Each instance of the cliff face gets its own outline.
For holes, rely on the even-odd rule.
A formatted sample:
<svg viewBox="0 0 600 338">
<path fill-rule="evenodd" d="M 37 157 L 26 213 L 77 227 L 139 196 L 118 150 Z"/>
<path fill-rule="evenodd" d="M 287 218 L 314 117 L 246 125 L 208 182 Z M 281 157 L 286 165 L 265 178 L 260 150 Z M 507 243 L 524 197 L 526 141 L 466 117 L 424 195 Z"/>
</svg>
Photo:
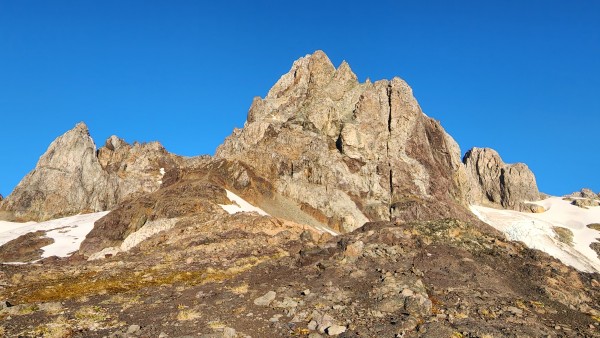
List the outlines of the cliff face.
<svg viewBox="0 0 600 338">
<path fill-rule="evenodd" d="M 178 166 L 182 161 L 179 157 L 168 153 L 158 142 L 130 145 L 114 136 L 108 139 L 105 146 L 97 150 L 86 125 L 80 122 L 75 127 L 53 141 L 46 152 L 41 156 L 34 170 L 30 172 L 1 204 L 0 209 L 11 214 L 17 219 L 38 221 L 87 212 L 108 210 L 129 196 L 146 193 L 157 190 L 161 183 L 161 178 L 165 171 Z"/>
<path fill-rule="evenodd" d="M 532 206 L 525 203 L 525 201 L 535 201 L 541 198 L 534 175 L 528 167 L 524 163 L 510 164 L 504 163 L 497 152 L 492 149 L 486 148 L 473 148 L 466 153 L 463 160 L 471 181 L 470 184 L 471 189 L 469 193 L 470 201 L 474 204 L 485 205 L 521 211 L 531 210 Z"/>
<path fill-rule="evenodd" d="M 324 53 L 318 51 L 295 62 L 290 71 L 277 82 L 264 99 L 256 98 L 250 109 L 245 127 L 235 131 L 217 150 L 216 157 L 246 163 L 258 173 L 271 181 L 278 192 L 296 201 L 335 228 L 344 231 L 353 230 L 367 221 L 416 218 L 428 219 L 462 213 L 460 205 L 467 205 L 467 179 L 465 170 L 460 160 L 460 148 L 437 122 L 423 114 L 409 86 L 399 78 L 374 82 L 359 83 L 356 76 L 345 61 L 336 69 Z M 428 207 L 434 201 L 445 207 L 439 208 Z"/>
</svg>

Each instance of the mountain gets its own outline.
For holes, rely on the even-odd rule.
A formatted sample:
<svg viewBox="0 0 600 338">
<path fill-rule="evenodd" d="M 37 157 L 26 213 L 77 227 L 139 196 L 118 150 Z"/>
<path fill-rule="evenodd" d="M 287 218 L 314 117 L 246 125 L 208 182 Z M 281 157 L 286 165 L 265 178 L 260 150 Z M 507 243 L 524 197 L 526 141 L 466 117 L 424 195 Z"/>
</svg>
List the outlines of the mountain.
<svg viewBox="0 0 600 338">
<path fill-rule="evenodd" d="M 151 192 L 158 189 L 165 171 L 182 165 L 186 161 L 181 157 L 169 153 L 157 142 L 130 145 L 116 136 L 111 136 L 101 148 L 97 150 L 86 125 L 80 122 L 75 127 L 53 141 L 47 150 L 40 158 L 34 170 L 26 176 L 0 206 L 0 211 L 9 212 L 12 218 L 20 220 L 45 220 L 77 214 L 83 212 L 93 212 L 109 210 L 128 197 Z"/>
<path fill-rule="evenodd" d="M 234 130 L 213 156 L 185 158 L 169 153 L 158 143 L 129 145 L 114 135 L 98 151 L 82 123 L 55 140 L 30 174 L 0 204 L 0 209 L 12 222 L 0 221 L 0 260 L 35 263 L 3 266 L 0 275 L 0 300 L 7 300 L 0 312 L 4 322 L 0 328 L 8 336 L 121 337 L 153 336 L 248 337 L 334 336 L 345 337 L 479 337 L 600 336 L 600 279 L 592 252 L 593 239 L 583 245 L 582 238 L 600 234 L 589 221 L 596 218 L 596 206 L 575 206 L 564 200 L 541 201 L 534 174 L 523 164 L 505 164 L 496 151 L 484 148 L 469 149 L 463 158 L 456 142 L 445 132 L 439 122 L 423 114 L 407 83 L 398 78 L 360 83 L 346 61 L 336 68 L 321 50 L 297 60 L 263 98 L 254 98 L 244 128 Z M 536 250 L 509 239 L 552 242 Z M 597 195 L 587 191 L 570 199 L 585 199 L 595 203 Z M 530 236 L 506 236 L 513 229 Z M 35 220 L 41 223 L 17 223 L 13 220 Z M 577 214 L 581 221 L 574 224 L 569 216 Z"/>
</svg>

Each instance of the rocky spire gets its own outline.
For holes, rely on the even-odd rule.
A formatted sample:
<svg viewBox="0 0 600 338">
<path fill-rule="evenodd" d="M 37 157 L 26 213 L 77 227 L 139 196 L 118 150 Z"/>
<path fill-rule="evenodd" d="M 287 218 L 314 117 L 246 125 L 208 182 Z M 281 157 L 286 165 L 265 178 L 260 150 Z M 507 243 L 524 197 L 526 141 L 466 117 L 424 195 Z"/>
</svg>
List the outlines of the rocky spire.
<svg viewBox="0 0 600 338">
<path fill-rule="evenodd" d="M 244 162 L 273 183 L 279 193 L 297 202 L 336 229 L 347 231 L 362 225 L 366 220 L 388 220 L 394 218 L 434 217 L 446 215 L 451 211 L 425 207 L 432 201 L 451 201 L 451 205 L 465 204 L 466 173 L 460 161 L 460 151 L 456 143 L 437 122 L 424 115 L 406 82 L 398 78 L 374 82 L 360 83 L 345 61 L 336 70 L 322 50 L 295 61 L 289 72 L 281 77 L 264 99 L 255 98 L 244 129 L 235 131 L 217 151 L 216 157 Z"/>
<path fill-rule="evenodd" d="M 81 121 L 75 127 L 59 137 L 51 143 L 47 150 L 40 158 L 34 170 L 24 178 L 2 204 L 2 208 L 13 212 L 16 217 L 30 219 L 41 220 L 74 213 L 84 210 L 96 211 L 101 210 L 105 207 L 100 200 L 90 198 L 99 183 L 105 180 L 96 157 L 96 147 L 85 124 Z"/>
<path fill-rule="evenodd" d="M 509 164 L 504 163 L 500 156 L 495 150 L 487 148 L 473 148 L 466 153 L 463 159 L 465 165 L 471 181 L 470 202 L 476 204 L 492 206 L 518 210 L 531 210 L 532 207 L 523 202 L 530 201 L 536 201 L 541 197 L 536 182 L 535 177 L 531 170 L 523 163 Z"/>
<path fill-rule="evenodd" d="M 108 210 L 129 195 L 154 191 L 160 187 L 161 178 L 165 171 L 177 166 L 181 159 L 169 153 L 157 142 L 132 146 L 113 135 L 107 141 L 105 146 L 97 150 L 86 125 L 82 121 L 52 142 L 45 153 L 41 156 L 34 170 L 29 173 L 0 205 L 0 210 L 10 212 L 14 218 L 26 220 L 43 220 L 85 212 Z"/>
</svg>

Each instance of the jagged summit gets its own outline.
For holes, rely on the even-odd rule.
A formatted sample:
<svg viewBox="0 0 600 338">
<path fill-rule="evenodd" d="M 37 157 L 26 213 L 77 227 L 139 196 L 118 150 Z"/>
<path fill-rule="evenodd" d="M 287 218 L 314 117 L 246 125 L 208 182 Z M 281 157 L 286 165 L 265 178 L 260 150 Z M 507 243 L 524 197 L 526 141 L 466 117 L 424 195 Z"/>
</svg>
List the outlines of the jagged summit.
<svg viewBox="0 0 600 338">
<path fill-rule="evenodd" d="M 85 123 L 79 122 L 76 126 L 54 140 L 39 160 L 34 170 L 29 173 L 0 205 L 0 210 L 8 212 L 15 218 L 23 220 L 44 220 L 86 212 L 109 210 L 125 198 L 133 194 L 150 192 L 158 189 L 165 170 L 178 166 L 182 161 L 179 157 L 169 153 L 157 142 L 131 145 L 113 135 L 106 141 L 106 145 L 97 150 Z"/>
<path fill-rule="evenodd" d="M 360 83 L 345 61 L 336 69 L 322 51 L 297 60 L 264 98 L 255 98 L 244 128 L 235 130 L 218 149 L 216 155 L 187 160 L 169 153 L 157 142 L 131 145 L 113 135 L 97 151 L 84 123 L 56 139 L 34 169 L 0 207 L 24 219 L 42 219 L 101 209 L 110 211 L 27 225 L 1 221 L 0 226 L 23 231 L 9 238 L 0 231 L 0 262 L 30 262 L 42 259 L 41 264 L 3 266 L 0 276 L 0 331 L 6 336 L 35 336 L 46 335 L 84 337 L 148 336 L 255 337 L 327 336 L 350 337 L 427 337 L 476 336 L 511 337 L 598 336 L 600 275 L 586 272 L 598 269 L 598 209 L 581 209 L 558 197 L 540 202 L 550 212 L 539 215 L 498 208 L 521 208 L 522 199 L 537 197 L 534 175 L 523 165 L 506 165 L 494 150 L 474 148 L 462 159 L 459 147 L 438 122 L 423 114 L 409 86 L 399 78 Z M 475 212 L 488 222 L 501 221 L 501 230 L 525 242 L 514 242 L 474 217 Z M 545 253 L 526 247 L 532 240 L 550 253 L 571 263 L 571 268 Z M 576 224 L 560 219 L 573 214 L 582 215 Z M 594 193 L 586 190 L 573 197 L 577 202 Z M 472 203 L 491 205 L 499 209 L 480 206 L 467 208 Z"/>
<path fill-rule="evenodd" d="M 423 113 L 408 84 L 400 78 L 360 83 L 347 62 L 343 62 L 336 68 L 323 51 L 317 51 L 293 62 L 291 69 L 278 80 L 265 97 L 254 99 L 244 128 L 233 132 L 217 150 L 215 159 L 242 163 L 256 175 L 269 182 L 275 195 L 292 201 L 319 222 L 341 231 L 350 231 L 369 221 L 418 218 L 431 219 L 451 216 L 463 219 L 472 218 L 465 208 L 469 203 L 489 200 L 491 204 L 509 208 L 519 208 L 520 199 L 532 196 L 509 186 L 527 184 L 527 191 L 537 191 L 532 173 L 517 167 L 507 167 L 507 174 L 496 174 L 504 169 L 502 160 L 476 170 L 469 161 L 462 162 L 458 145 L 439 123 Z M 81 122 L 52 143 L 35 168 L 0 205 L 0 209 L 12 212 L 16 217 L 39 220 L 86 211 L 108 210 L 128 196 L 155 191 L 161 186 L 163 172 L 186 165 L 180 157 L 170 154 L 157 142 L 130 145 L 116 136 L 111 136 L 98 151 L 85 124 Z M 489 193 L 490 187 L 481 180 L 502 186 Z M 496 198 L 495 191 L 501 191 L 502 197 Z M 518 179 L 527 172 L 525 180 Z"/>
<path fill-rule="evenodd" d="M 360 83 L 346 62 L 336 69 L 321 50 L 294 62 L 289 72 L 281 77 L 264 99 L 255 98 L 250 110 L 245 128 L 235 131 L 217 150 L 216 157 L 245 163 L 274 183 L 278 193 L 295 200 L 335 228 L 346 231 L 354 229 L 368 220 L 388 220 L 392 218 L 462 213 L 459 207 L 442 210 L 426 206 L 434 199 L 447 201 L 446 205 L 466 205 L 466 173 L 460 161 L 460 148 L 437 122 L 423 114 L 409 86 L 401 78 Z"/>
</svg>

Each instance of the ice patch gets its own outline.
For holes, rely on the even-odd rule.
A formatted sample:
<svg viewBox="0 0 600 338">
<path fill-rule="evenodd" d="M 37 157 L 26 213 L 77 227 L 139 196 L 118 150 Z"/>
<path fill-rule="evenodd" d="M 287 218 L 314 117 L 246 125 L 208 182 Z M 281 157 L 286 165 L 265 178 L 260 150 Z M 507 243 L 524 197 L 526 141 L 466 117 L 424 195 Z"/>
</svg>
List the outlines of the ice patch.
<svg viewBox="0 0 600 338">
<path fill-rule="evenodd" d="M 332 235 L 332 236 L 336 236 L 340 235 L 336 232 L 332 230 L 327 227 L 323 226 L 315 226 L 315 230 L 316 229 L 321 232 L 326 232 Z"/>
<path fill-rule="evenodd" d="M 160 168 L 159 171 L 160 175 L 160 179 L 157 182 L 162 185 L 163 181 L 162 182 L 162 178 L 165 174 L 165 170 L 164 168 Z"/>
<path fill-rule="evenodd" d="M 595 252 L 588 246 L 600 237 L 600 232 L 586 227 L 590 223 L 600 223 L 600 207 L 593 207 L 585 209 L 573 205 L 559 197 L 552 197 L 534 203 L 542 206 L 547 210 L 542 213 L 527 213 L 509 210 L 501 210 L 479 206 L 470 206 L 473 213 L 485 222 L 504 233 L 508 239 L 523 242 L 529 247 L 543 251 L 560 260 L 564 263 L 582 271 L 592 272 L 593 271 L 600 272 L 600 260 Z M 573 234 L 573 246 L 568 245 L 559 241 L 552 227 L 561 227 L 569 229 Z"/>
</svg>

